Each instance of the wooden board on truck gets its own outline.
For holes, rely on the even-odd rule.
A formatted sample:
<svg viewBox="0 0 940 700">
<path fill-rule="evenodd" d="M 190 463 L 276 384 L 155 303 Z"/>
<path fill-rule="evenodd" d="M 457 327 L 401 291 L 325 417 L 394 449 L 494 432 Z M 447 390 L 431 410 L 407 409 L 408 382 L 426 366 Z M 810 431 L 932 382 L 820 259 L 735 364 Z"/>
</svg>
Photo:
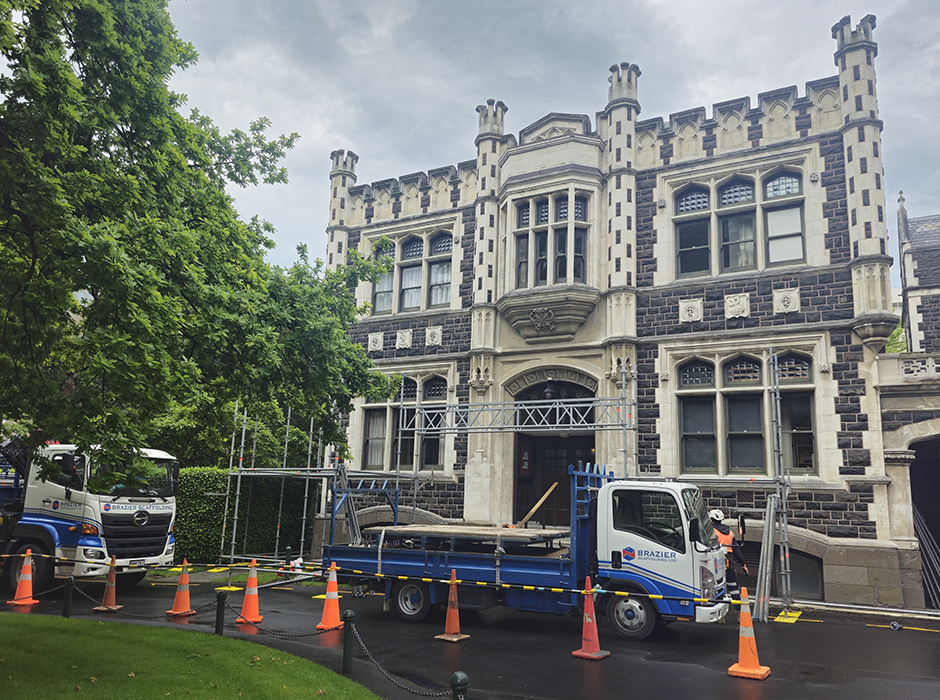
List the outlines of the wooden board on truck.
<svg viewBox="0 0 940 700">
<path fill-rule="evenodd" d="M 424 537 L 447 539 L 473 540 L 483 542 L 509 542 L 527 544 L 551 541 L 569 536 L 570 528 L 525 529 L 509 529 L 482 525 L 413 524 L 393 526 L 376 526 L 364 528 L 362 533 L 378 537 L 384 529 L 386 542 L 392 539 L 419 539 Z"/>
</svg>

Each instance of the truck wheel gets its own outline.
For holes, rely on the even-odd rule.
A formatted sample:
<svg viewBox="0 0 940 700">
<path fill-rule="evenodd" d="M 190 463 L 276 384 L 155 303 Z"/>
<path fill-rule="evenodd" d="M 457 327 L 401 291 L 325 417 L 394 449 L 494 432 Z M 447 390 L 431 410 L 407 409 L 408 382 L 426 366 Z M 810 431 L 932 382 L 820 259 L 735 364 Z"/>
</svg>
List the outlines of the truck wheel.
<svg viewBox="0 0 940 700">
<path fill-rule="evenodd" d="M 400 620 L 411 622 L 419 622 L 423 620 L 430 614 L 431 606 L 428 586 L 422 582 L 399 581 L 392 586 L 392 603 L 395 613 Z"/>
<path fill-rule="evenodd" d="M 657 613 L 655 606 L 652 601 L 644 597 L 629 597 L 610 595 L 607 606 L 607 619 L 612 630 L 619 636 L 626 639 L 641 640 L 649 636 L 655 628 Z"/>
<path fill-rule="evenodd" d="M 38 555 L 47 554 L 43 545 L 34 542 L 19 545 L 8 560 L 8 570 L 10 587 L 14 594 L 17 588 L 24 559 L 27 550 L 31 550 L 33 555 L 31 559 L 32 575 L 32 585 L 34 597 L 50 589 L 53 582 L 53 567 L 50 559 Z"/>
<path fill-rule="evenodd" d="M 136 571 L 129 573 L 120 574 L 116 575 L 116 584 L 117 588 L 124 590 L 128 589 L 143 581 L 147 573 L 146 569 L 142 570 Z"/>
</svg>

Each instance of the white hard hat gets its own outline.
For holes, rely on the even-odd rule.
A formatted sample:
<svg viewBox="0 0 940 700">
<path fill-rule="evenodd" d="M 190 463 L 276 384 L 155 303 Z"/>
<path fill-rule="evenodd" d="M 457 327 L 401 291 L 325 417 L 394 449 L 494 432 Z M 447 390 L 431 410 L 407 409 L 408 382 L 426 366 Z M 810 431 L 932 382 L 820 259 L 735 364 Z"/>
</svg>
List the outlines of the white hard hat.
<svg viewBox="0 0 940 700">
<path fill-rule="evenodd" d="M 725 518 L 723 511 L 719 509 L 714 509 L 709 512 L 709 517 L 713 520 L 719 521 L 723 521 Z"/>
</svg>

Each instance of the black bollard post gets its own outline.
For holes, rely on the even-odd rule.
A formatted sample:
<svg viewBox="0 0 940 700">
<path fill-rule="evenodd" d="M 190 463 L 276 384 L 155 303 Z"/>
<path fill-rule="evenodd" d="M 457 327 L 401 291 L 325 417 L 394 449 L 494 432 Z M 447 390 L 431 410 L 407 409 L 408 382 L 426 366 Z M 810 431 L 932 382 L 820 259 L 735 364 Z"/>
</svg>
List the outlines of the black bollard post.
<svg viewBox="0 0 940 700">
<path fill-rule="evenodd" d="M 70 618 L 71 610 L 72 596 L 74 584 L 74 575 L 69 575 L 65 582 L 65 586 L 63 608 L 62 616 L 65 618 Z"/>
<path fill-rule="evenodd" d="M 452 690 L 452 700 L 465 700 L 469 685 L 469 678 L 467 674 L 461 671 L 457 671 L 452 674 L 450 681 L 450 685 Z"/>
<path fill-rule="evenodd" d="M 227 597 L 226 591 L 217 591 L 217 606 L 216 615 L 215 634 L 222 637 L 224 633 L 224 623 L 225 601 Z"/>
<path fill-rule="evenodd" d="M 291 568 L 292 553 L 292 549 L 289 545 L 285 549 L 285 555 L 286 561 L 284 567 L 286 571 L 290 571 L 292 567 Z"/>
<path fill-rule="evenodd" d="M 344 623 L 343 628 L 343 660 L 342 673 L 351 675 L 353 666 L 353 652 L 354 648 L 353 641 L 353 628 L 355 621 L 355 612 L 352 610 L 345 610 L 341 616 Z"/>
</svg>

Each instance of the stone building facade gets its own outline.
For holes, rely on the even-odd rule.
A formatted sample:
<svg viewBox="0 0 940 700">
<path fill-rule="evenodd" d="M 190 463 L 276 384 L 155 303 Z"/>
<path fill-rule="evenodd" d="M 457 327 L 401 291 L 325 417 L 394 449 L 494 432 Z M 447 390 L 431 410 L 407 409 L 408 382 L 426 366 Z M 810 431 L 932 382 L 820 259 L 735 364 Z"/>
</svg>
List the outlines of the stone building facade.
<svg viewBox="0 0 940 700">
<path fill-rule="evenodd" d="M 357 154 L 340 150 L 332 154 L 328 265 L 342 266 L 350 253 L 393 256 L 395 268 L 376 283 L 360 284 L 356 299 L 372 308 L 351 331 L 382 371 L 404 376 L 400 394 L 385 404 L 361 404 L 348 420 L 353 469 L 407 474 L 406 490 L 418 484 L 417 509 L 492 525 L 519 521 L 554 481 L 560 483 L 535 519 L 548 524 L 568 522 L 566 465 L 580 460 L 604 464 L 618 476 L 675 478 L 699 484 L 711 505 L 756 519 L 773 487 L 773 366 L 778 366 L 782 452 L 793 485 L 788 507 L 797 593 L 839 601 L 921 606 L 920 561 L 912 528 L 909 480 L 892 476 L 885 458 L 876 359 L 898 321 L 892 312 L 876 76 L 875 16 L 867 15 L 854 28 L 847 16 L 833 27 L 835 74 L 806 84 L 736 99 L 652 119 L 641 119 L 640 68 L 627 62 L 610 67 L 607 104 L 593 116 L 551 113 L 513 135 L 504 129 L 508 106 L 494 99 L 479 107 L 474 157 L 451 166 L 363 185 L 356 182 Z M 502 429 L 414 430 L 430 409 L 444 422 L 461 411 Z M 591 418 L 589 430 L 561 417 L 568 406 Z M 601 415 L 623 409 L 616 418 L 629 429 L 603 429 Z M 760 538 L 759 521 L 747 537 Z"/>
</svg>

